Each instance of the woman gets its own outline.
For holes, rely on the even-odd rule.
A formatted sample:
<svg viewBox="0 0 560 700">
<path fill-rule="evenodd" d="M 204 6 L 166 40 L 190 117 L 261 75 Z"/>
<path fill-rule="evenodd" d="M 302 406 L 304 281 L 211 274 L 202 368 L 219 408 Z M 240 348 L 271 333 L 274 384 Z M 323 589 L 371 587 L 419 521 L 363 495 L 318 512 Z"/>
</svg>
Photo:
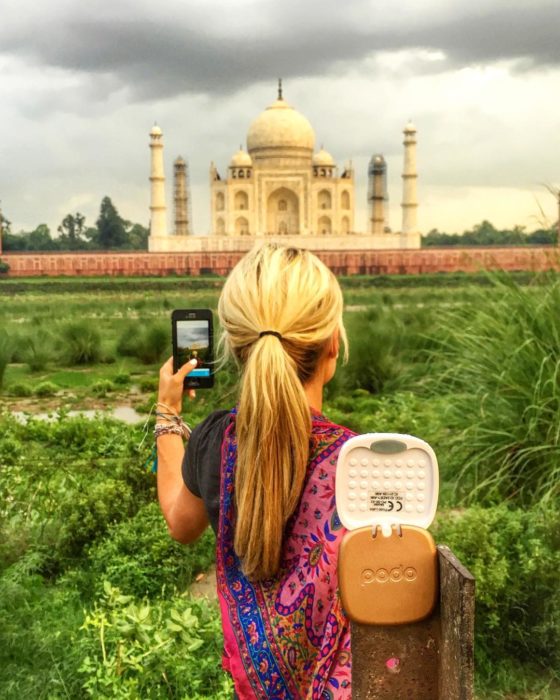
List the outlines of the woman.
<svg viewBox="0 0 560 700">
<path fill-rule="evenodd" d="M 239 699 L 254 698 L 350 698 L 350 628 L 340 605 L 337 588 L 338 547 L 344 532 L 335 511 L 334 480 L 338 450 L 353 433 L 328 421 L 321 413 L 324 386 L 334 375 L 340 342 L 346 350 L 346 337 L 342 319 L 343 298 L 335 276 L 311 252 L 268 244 L 244 257 L 227 278 L 218 307 L 225 351 L 240 365 L 242 375 L 237 409 L 215 412 L 194 429 L 185 453 L 180 436 L 170 432 L 158 436 L 158 491 L 160 503 L 172 537 L 186 544 L 195 540 L 210 523 L 217 534 L 217 581 L 224 636 L 224 667 L 231 673 Z M 173 375 L 171 360 L 161 368 L 158 401 L 177 414 L 181 411 L 183 378 L 193 367 L 192 360 Z"/>
</svg>

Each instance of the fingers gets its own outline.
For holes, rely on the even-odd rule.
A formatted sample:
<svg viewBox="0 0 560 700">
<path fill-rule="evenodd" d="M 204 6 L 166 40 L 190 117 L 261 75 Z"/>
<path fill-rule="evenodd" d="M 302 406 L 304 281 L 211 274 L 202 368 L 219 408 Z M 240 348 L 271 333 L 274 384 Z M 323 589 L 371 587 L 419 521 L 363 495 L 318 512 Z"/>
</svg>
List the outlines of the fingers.
<svg viewBox="0 0 560 700">
<path fill-rule="evenodd" d="M 193 369 L 197 367 L 197 359 L 192 359 L 177 370 L 176 376 L 183 378 L 189 374 Z"/>
<path fill-rule="evenodd" d="M 193 369 L 197 366 L 197 360 L 193 359 L 186 363 L 178 369 L 176 373 L 173 372 L 173 357 L 170 357 L 164 364 L 160 369 L 160 375 L 166 374 L 171 375 L 175 374 L 179 378 L 184 378 Z"/>
<path fill-rule="evenodd" d="M 173 372 L 173 357 L 170 357 L 162 366 L 160 369 L 160 375 L 165 374 L 165 373 L 172 374 Z"/>
<path fill-rule="evenodd" d="M 196 396 L 196 391 L 193 389 L 189 389 L 187 393 L 188 396 L 190 400 L 193 400 Z"/>
</svg>

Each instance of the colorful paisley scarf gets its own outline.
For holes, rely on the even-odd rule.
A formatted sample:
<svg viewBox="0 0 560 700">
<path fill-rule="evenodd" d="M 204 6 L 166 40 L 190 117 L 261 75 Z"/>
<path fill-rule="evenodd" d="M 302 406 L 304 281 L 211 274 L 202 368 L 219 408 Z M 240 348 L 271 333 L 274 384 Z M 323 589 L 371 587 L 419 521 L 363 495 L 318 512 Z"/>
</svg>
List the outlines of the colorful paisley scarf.
<svg viewBox="0 0 560 700">
<path fill-rule="evenodd" d="M 222 446 L 220 518 L 217 547 L 217 578 L 224 636 L 224 668 L 231 673 L 239 700 L 259 698 L 317 700 L 349 700 L 351 696 L 350 629 L 338 596 L 337 562 L 339 545 L 345 532 L 335 510 L 335 468 L 340 448 L 354 433 L 332 423 L 319 413 L 313 413 L 310 460 L 300 503 L 286 530 L 280 572 L 276 578 L 252 584 L 243 574 L 233 546 L 234 504 L 234 479 L 236 459 L 235 410 L 233 418 L 225 434 Z"/>
</svg>

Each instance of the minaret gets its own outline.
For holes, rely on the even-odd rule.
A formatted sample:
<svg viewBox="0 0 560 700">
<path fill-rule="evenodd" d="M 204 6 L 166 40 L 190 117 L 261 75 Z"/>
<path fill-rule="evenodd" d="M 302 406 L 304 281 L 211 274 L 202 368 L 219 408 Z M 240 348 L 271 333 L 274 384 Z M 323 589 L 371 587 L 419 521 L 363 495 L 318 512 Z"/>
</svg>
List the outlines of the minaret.
<svg viewBox="0 0 560 700">
<path fill-rule="evenodd" d="M 417 233 L 417 183 L 416 160 L 416 128 L 410 121 L 403 131 L 404 135 L 404 157 L 403 184 L 402 219 L 402 234 Z"/>
<path fill-rule="evenodd" d="M 174 193 L 175 215 L 175 235 L 186 236 L 190 234 L 190 224 L 188 212 L 188 197 L 187 174 L 187 162 L 180 156 L 174 161 Z"/>
<path fill-rule="evenodd" d="M 151 184 L 150 221 L 150 236 L 159 237 L 167 235 L 165 192 L 165 183 L 163 153 L 163 147 L 162 132 L 157 124 L 150 130 L 151 168 L 150 180 Z"/>
<path fill-rule="evenodd" d="M 370 232 L 375 235 L 384 233 L 385 215 L 386 181 L 386 163 L 384 158 L 380 153 L 371 158 L 368 169 L 369 182 L 368 193 L 368 200 L 370 208 Z"/>
</svg>

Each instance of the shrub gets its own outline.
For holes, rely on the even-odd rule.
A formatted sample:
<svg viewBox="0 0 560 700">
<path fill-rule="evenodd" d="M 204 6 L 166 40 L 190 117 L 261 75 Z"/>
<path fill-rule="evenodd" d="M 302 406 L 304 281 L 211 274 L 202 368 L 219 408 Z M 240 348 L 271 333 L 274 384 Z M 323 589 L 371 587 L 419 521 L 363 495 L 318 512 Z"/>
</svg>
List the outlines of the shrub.
<svg viewBox="0 0 560 700">
<path fill-rule="evenodd" d="M 13 566 L 0 577 L 0 667 L 0 697 L 6 700 L 14 700 L 18 698 L 83 698 L 83 691 L 77 671 L 81 660 L 74 652 L 76 637 L 84 618 L 83 608 L 85 604 L 79 598 L 77 591 L 50 585 L 42 580 L 40 576 L 18 566 Z"/>
<path fill-rule="evenodd" d="M 134 517 L 109 527 L 106 537 L 89 550 L 89 572 L 95 582 L 98 593 L 102 594 L 101 581 L 105 579 L 120 587 L 123 593 L 137 597 L 161 595 L 163 589 L 184 591 L 193 581 L 196 574 L 207 569 L 215 561 L 215 538 L 209 529 L 200 540 L 187 548 L 170 537 L 158 504 L 152 502 L 141 508 Z"/>
<path fill-rule="evenodd" d="M 493 276 L 498 294 L 489 297 L 481 291 L 476 302 L 449 311 L 444 317 L 445 334 L 433 356 L 443 364 L 443 371 L 435 382 L 436 389 L 454 396 L 448 407 L 447 420 L 451 433 L 450 456 L 453 472 L 446 475 L 457 484 L 458 495 L 467 500 L 492 504 L 509 498 L 524 506 L 544 500 L 554 501 L 560 494 L 560 465 L 558 458 L 560 446 L 560 379 L 560 285 L 558 281 L 546 287 L 520 288 L 507 277 Z"/>
<path fill-rule="evenodd" d="M 77 365 L 93 363 L 99 361 L 101 354 L 101 335 L 92 322 L 79 321 L 75 321 L 63 325 L 61 331 L 62 353 L 64 360 L 71 365 Z"/>
<path fill-rule="evenodd" d="M 473 507 L 460 514 L 448 514 L 439 518 L 434 527 L 434 534 L 438 542 L 447 544 L 476 577 L 476 636 L 477 668 L 489 677 L 497 670 L 497 660 L 512 657 L 520 662 L 532 661 L 544 667 L 558 668 L 560 663 L 560 588 L 558 584 L 558 572 L 560 565 L 560 510 L 535 508 L 527 511 L 511 510 L 504 506 L 487 509 Z"/>
<path fill-rule="evenodd" d="M 53 396 L 59 391 L 59 387 L 53 383 L 49 381 L 43 381 L 38 384 L 35 388 L 34 392 L 36 396 L 41 397 L 46 397 Z"/>
<path fill-rule="evenodd" d="M 219 657 L 223 641 L 218 611 L 215 606 L 204 601 L 182 598 L 152 602 L 135 600 L 105 582 L 105 592 L 102 600 L 87 614 L 78 643 L 77 652 L 83 661 L 79 671 L 84 688 L 89 696 L 97 698 L 119 698 L 126 699 L 162 697 L 162 688 L 166 697 L 180 697 L 201 700 L 228 700 L 232 695 L 232 684 L 216 661 Z"/>
<path fill-rule="evenodd" d="M 120 372 L 112 378 L 113 383 L 118 386 L 124 386 L 130 384 L 130 375 L 125 372 Z"/>
<path fill-rule="evenodd" d="M 10 560 L 24 553 L 28 547 L 41 554 L 44 562 L 41 572 L 53 578 L 82 555 L 84 548 L 103 536 L 107 529 L 121 520 L 130 518 L 146 501 L 154 499 L 154 478 L 144 467 L 150 448 L 147 444 L 140 450 L 141 429 L 125 426 L 119 421 L 60 416 L 51 421 L 28 418 L 26 425 L 21 425 L 7 414 L 0 414 L 0 462 L 4 468 L 0 470 L 0 499 L 2 506 L 0 521 L 0 556 Z"/>
<path fill-rule="evenodd" d="M 9 272 L 10 268 L 10 266 L 7 262 L 0 260 L 0 274 L 5 275 Z"/>
<path fill-rule="evenodd" d="M 27 397 L 33 395 L 33 390 L 32 386 L 24 382 L 16 382 L 9 385 L 7 389 L 8 393 L 14 396 L 19 397 Z"/>
<path fill-rule="evenodd" d="M 91 391 L 94 395 L 99 397 L 103 397 L 115 389 L 114 385 L 111 381 L 106 379 L 102 379 L 94 383 L 91 387 Z"/>
<path fill-rule="evenodd" d="M 58 545 L 58 557 L 62 560 L 81 556 L 84 546 L 90 545 L 103 535 L 111 525 L 129 517 L 134 513 L 138 506 L 138 500 L 129 485 L 118 479 L 107 477 L 101 482 L 95 482 L 82 490 L 70 492 L 67 497 L 58 506 L 59 519 L 63 526 Z"/>
</svg>

